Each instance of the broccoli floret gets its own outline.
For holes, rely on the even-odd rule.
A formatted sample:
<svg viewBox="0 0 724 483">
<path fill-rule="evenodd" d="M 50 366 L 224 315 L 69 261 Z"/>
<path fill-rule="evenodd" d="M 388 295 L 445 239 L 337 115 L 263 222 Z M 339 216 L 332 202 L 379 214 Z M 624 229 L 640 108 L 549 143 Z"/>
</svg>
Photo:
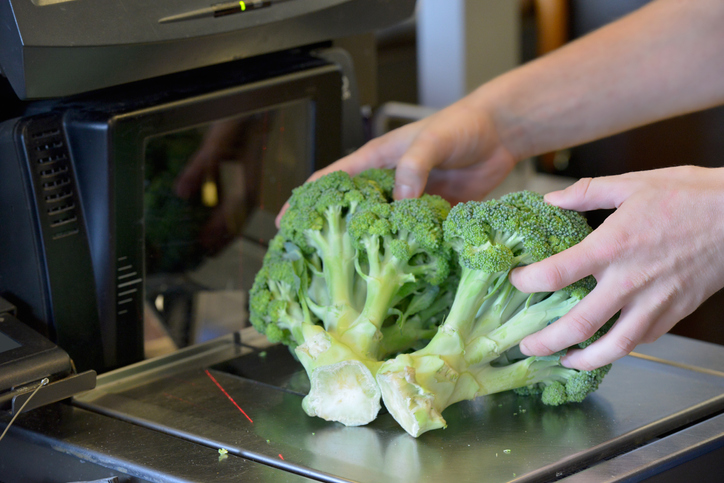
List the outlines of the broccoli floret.
<svg viewBox="0 0 724 483">
<path fill-rule="evenodd" d="M 412 348 L 433 336 L 441 313 L 449 307 L 452 297 L 437 287 L 449 280 L 450 250 L 444 245 L 442 223 L 450 208 L 440 197 L 425 196 L 419 199 L 392 201 L 393 172 L 389 170 L 369 170 L 353 178 L 341 171 L 329 174 L 295 189 L 280 224 L 280 232 L 271 243 L 251 294 L 250 309 L 252 324 L 273 341 L 279 341 L 291 346 L 310 378 L 311 391 L 302 402 L 307 414 L 352 425 L 364 424 L 374 419 L 380 408 L 380 392 L 374 377 L 383 357 Z"/>
<path fill-rule="evenodd" d="M 541 195 L 522 191 L 493 201 L 463 203 L 453 208 L 443 225 L 446 243 L 455 251 L 460 267 L 460 279 L 449 314 L 429 344 L 421 350 L 389 360 L 378 370 L 377 377 L 386 406 L 395 419 L 414 437 L 434 428 L 446 427 L 441 412 L 455 402 L 521 387 L 530 394 L 540 394 L 544 403 L 553 405 L 580 400 L 596 389 L 607 368 L 587 373 L 561 367 L 558 355 L 547 358 L 523 358 L 522 354 L 514 354 L 520 341 L 566 314 L 592 289 L 595 281 L 589 277 L 554 293 L 523 294 L 508 281 L 509 271 L 514 267 L 542 260 L 579 242 L 591 231 L 582 215 L 545 204 Z"/>
<path fill-rule="evenodd" d="M 424 195 L 418 199 L 406 199 L 387 204 L 370 205 L 354 214 L 350 219 L 348 231 L 363 263 L 357 263 L 358 274 L 366 283 L 366 299 L 360 316 L 344 335 L 343 340 L 360 352 L 375 357 L 379 357 L 379 342 L 382 338 L 381 328 L 392 308 L 396 307 L 395 299 L 399 294 L 420 290 L 429 290 L 447 280 L 450 272 L 450 252 L 443 243 L 442 221 L 447 213 L 438 209 L 442 199 L 438 197 Z"/>
</svg>

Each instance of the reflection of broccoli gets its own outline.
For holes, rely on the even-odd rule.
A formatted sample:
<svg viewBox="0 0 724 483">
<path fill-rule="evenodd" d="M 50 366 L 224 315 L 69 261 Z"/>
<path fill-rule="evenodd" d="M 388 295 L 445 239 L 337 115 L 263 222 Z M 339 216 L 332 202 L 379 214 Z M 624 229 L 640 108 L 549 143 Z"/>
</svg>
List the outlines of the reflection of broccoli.
<svg viewBox="0 0 724 483">
<path fill-rule="evenodd" d="M 380 393 L 374 377 L 380 361 L 394 353 L 412 348 L 435 335 L 435 326 L 452 301 L 449 280 L 449 250 L 443 246 L 442 222 L 450 206 L 438 197 L 424 196 L 419 199 L 391 202 L 391 190 L 394 180 L 390 171 L 372 170 L 353 178 L 342 172 L 333 173 L 296 189 L 281 223 L 280 234 L 272 241 L 251 293 L 251 322 L 273 341 L 281 341 L 293 347 L 310 378 L 311 390 L 303 403 L 306 413 L 350 425 L 364 424 L 374 419 L 380 407 Z"/>
<path fill-rule="evenodd" d="M 146 151 L 144 207 L 146 252 L 147 264 L 146 269 L 148 273 L 175 272 L 193 268 L 201 262 L 203 253 L 198 241 L 201 228 L 209 216 L 208 209 L 197 200 L 185 200 L 178 197 L 174 191 L 175 181 L 198 146 L 202 136 L 196 130 L 162 137 L 150 141 Z"/>
<path fill-rule="evenodd" d="M 597 388 L 610 366 L 589 372 L 564 368 L 560 363 L 560 354 L 549 357 L 523 357 L 517 348 L 519 341 L 563 316 L 589 292 L 595 281 L 590 277 L 554 293 L 523 294 L 509 283 L 508 274 L 513 267 L 540 260 L 578 243 L 591 231 L 582 216 L 546 204 L 540 195 L 524 192 L 505 196 L 500 201 L 462 203 L 452 209 L 444 224 L 445 240 L 457 254 L 461 269 L 460 280 L 450 312 L 435 336 L 425 348 L 410 354 L 402 354 L 384 364 L 378 371 L 377 377 L 387 409 L 410 434 L 417 436 L 428 430 L 446 426 L 440 412 L 457 401 L 518 388 L 530 394 L 540 394 L 544 403 L 552 405 L 580 401 Z"/>
</svg>

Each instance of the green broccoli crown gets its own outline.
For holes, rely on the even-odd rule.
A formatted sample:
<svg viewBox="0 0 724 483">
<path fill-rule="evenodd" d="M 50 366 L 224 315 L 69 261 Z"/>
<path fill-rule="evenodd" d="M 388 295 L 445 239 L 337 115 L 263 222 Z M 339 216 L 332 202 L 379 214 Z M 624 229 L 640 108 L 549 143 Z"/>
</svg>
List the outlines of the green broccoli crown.
<svg viewBox="0 0 724 483">
<path fill-rule="evenodd" d="M 500 198 L 501 202 L 511 204 L 521 210 L 529 212 L 535 220 L 535 228 L 543 238 L 543 251 L 537 256 L 535 262 L 569 248 L 583 240 L 592 231 L 583 215 L 577 212 L 556 207 L 545 202 L 543 195 L 529 191 L 522 191 L 508 194 Z"/>
<path fill-rule="evenodd" d="M 273 342 L 281 342 L 287 345 L 296 346 L 301 341 L 295 341 L 290 331 L 281 328 L 278 324 L 294 316 L 289 313 L 290 305 L 298 302 L 298 294 L 300 289 L 301 281 L 293 262 L 285 249 L 285 243 L 282 237 L 278 236 L 271 241 L 263 262 L 263 266 L 257 273 L 249 295 L 250 321 L 257 331 L 266 335 Z"/>
<path fill-rule="evenodd" d="M 438 196 L 424 194 L 419 198 L 412 198 L 393 201 L 390 220 L 396 233 L 406 233 L 415 244 L 419 245 L 423 251 L 432 252 L 438 251 L 443 247 L 444 238 L 442 224 L 450 210 L 448 203 Z"/>
<path fill-rule="evenodd" d="M 390 220 L 392 208 L 390 204 L 370 204 L 363 209 L 357 212 L 351 217 L 347 226 L 347 230 L 355 247 L 359 250 L 364 250 L 364 246 L 363 241 L 368 237 L 385 237 L 390 236 L 393 232 L 393 227 Z"/>
<path fill-rule="evenodd" d="M 582 215 L 576 212 L 559 208 L 545 202 L 542 195 L 528 191 L 507 194 L 498 200 L 462 203 L 455 206 L 450 212 L 444 223 L 445 241 L 457 252 L 460 264 L 470 269 L 481 270 L 489 273 L 506 271 L 517 265 L 522 265 L 542 260 L 578 243 L 590 233 L 591 229 Z M 595 279 L 589 276 L 563 289 L 572 297 L 581 299 L 595 287 Z"/>
<path fill-rule="evenodd" d="M 289 200 L 289 207 L 282 218 L 280 224 L 280 231 L 285 238 L 292 241 L 306 253 L 310 253 L 315 250 L 308 244 L 306 232 L 311 231 L 322 231 L 332 223 L 341 221 L 353 213 L 360 207 L 369 204 L 387 203 L 387 198 L 376 181 L 363 178 L 352 178 L 344 171 L 336 171 L 294 189 Z"/>
<path fill-rule="evenodd" d="M 514 389 L 515 394 L 527 396 L 538 395 L 544 404 L 554 406 L 575 402 L 580 403 L 590 394 L 596 391 L 604 378 L 611 368 L 610 364 L 591 371 L 582 371 L 561 366 L 559 357 L 549 357 L 533 358 L 532 369 L 533 377 L 539 382 Z"/>
<path fill-rule="evenodd" d="M 368 256 L 369 244 L 412 266 L 428 268 L 417 272 L 432 284 L 439 284 L 446 280 L 450 273 L 449 260 L 449 251 L 444 244 L 442 223 L 449 210 L 449 204 L 440 197 L 424 194 L 421 198 L 399 200 L 386 204 L 367 204 L 350 217 L 347 230 L 355 247 L 364 256 Z"/>
<path fill-rule="evenodd" d="M 355 176 L 356 179 L 365 180 L 374 183 L 379 190 L 383 193 L 387 200 L 391 202 L 393 198 L 392 194 L 394 189 L 395 181 L 395 169 L 387 169 L 371 168 Z"/>
<path fill-rule="evenodd" d="M 610 371 L 611 366 L 610 364 L 591 371 L 580 371 L 573 369 L 563 369 L 559 372 L 564 372 L 566 376 L 562 376 L 563 381 L 553 381 L 549 383 L 542 383 L 543 389 L 541 393 L 541 399 L 544 404 L 554 406 L 574 402 L 580 403 L 590 394 L 596 391 L 606 374 Z"/>
<path fill-rule="evenodd" d="M 516 257 L 530 251 L 540 243 L 538 233 L 532 229 L 533 224 L 529 212 L 521 210 L 510 204 L 492 200 L 493 201 L 461 203 L 452 208 L 444 223 L 444 239 L 458 255 L 461 265 L 471 269 L 482 270 L 492 273 L 509 270 L 513 266 Z"/>
</svg>

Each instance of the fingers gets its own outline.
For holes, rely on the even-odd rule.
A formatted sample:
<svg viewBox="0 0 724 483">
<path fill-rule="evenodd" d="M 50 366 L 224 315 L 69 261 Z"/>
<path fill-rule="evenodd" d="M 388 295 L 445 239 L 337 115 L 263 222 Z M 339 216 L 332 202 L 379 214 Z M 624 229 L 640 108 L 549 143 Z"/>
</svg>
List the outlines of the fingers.
<svg viewBox="0 0 724 483">
<path fill-rule="evenodd" d="M 611 363 L 631 353 L 639 344 L 653 342 L 672 328 L 679 319 L 658 311 L 650 312 L 642 308 L 635 308 L 634 310 L 624 311 L 610 330 L 598 340 L 584 349 L 577 349 L 569 351 L 561 360 L 564 366 L 582 370 L 591 370 Z"/>
<path fill-rule="evenodd" d="M 627 355 L 640 344 L 653 342 L 668 331 L 689 312 L 674 302 L 674 298 L 665 295 L 660 288 L 632 295 L 624 289 L 617 288 L 617 283 L 604 281 L 566 315 L 539 332 L 525 338 L 520 345 L 521 351 L 526 355 L 545 356 L 575 346 L 589 339 L 618 312 L 619 307 L 623 307 L 617 320 L 610 330 L 599 339 L 583 350 L 572 350 L 560 360 L 564 366 L 582 370 L 591 370 L 611 363 Z"/>
<path fill-rule="evenodd" d="M 527 266 L 515 268 L 510 274 L 510 281 L 517 289 L 525 293 L 544 292 L 551 292 L 561 289 L 598 271 L 605 259 L 595 256 L 596 252 L 594 240 L 595 234 L 591 234 L 588 238 L 576 245 L 564 251 L 540 261 Z"/>
<path fill-rule="evenodd" d="M 328 166 L 317 171 L 310 176 L 306 182 L 313 181 L 332 172 L 342 170 L 353 176 L 371 168 L 396 168 L 396 185 L 394 194 L 395 198 L 417 197 L 421 194 L 428 175 L 416 169 L 416 153 L 401 160 L 419 128 L 419 122 L 402 127 L 370 141 L 353 153 L 344 157 Z M 275 219 L 275 224 L 279 229 L 281 219 L 289 206 L 286 202 Z M 424 181 L 419 181 L 419 176 L 424 176 Z M 413 153 L 421 151 L 413 150 Z"/>
<path fill-rule="evenodd" d="M 174 190 L 179 197 L 183 199 L 189 199 L 199 190 L 207 174 L 213 172 L 214 166 L 213 158 L 207 155 L 203 152 L 197 152 L 182 172 L 178 177 L 175 182 Z"/>
<path fill-rule="evenodd" d="M 549 203 L 562 208 L 578 211 L 586 211 L 598 209 L 611 209 L 619 207 L 624 200 L 629 197 L 632 188 L 630 183 L 625 182 L 626 176 L 611 176 L 613 177 L 590 178 L 583 178 L 564 190 L 552 192 L 545 195 L 545 200 Z"/>
<path fill-rule="evenodd" d="M 615 315 L 623 304 L 624 300 L 611 293 L 605 286 L 597 286 L 594 290 L 564 316 L 540 331 L 523 339 L 520 344 L 521 351 L 526 355 L 547 356 L 587 340 L 591 337 L 609 320 Z"/>
</svg>

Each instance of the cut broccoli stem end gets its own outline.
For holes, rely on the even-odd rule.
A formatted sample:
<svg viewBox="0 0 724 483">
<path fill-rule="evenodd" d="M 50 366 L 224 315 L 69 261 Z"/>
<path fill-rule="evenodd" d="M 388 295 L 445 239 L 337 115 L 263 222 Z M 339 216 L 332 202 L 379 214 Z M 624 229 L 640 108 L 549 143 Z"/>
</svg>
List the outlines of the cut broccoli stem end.
<svg viewBox="0 0 724 483">
<path fill-rule="evenodd" d="M 326 420 L 339 422 L 347 426 L 358 426 L 367 424 L 375 419 L 381 407 L 380 402 L 381 395 L 380 390 L 375 380 L 376 366 L 382 363 L 373 364 L 370 360 L 366 364 L 359 360 L 345 360 L 336 363 L 315 368 L 310 374 L 310 393 L 302 400 L 302 407 L 309 416 L 315 416 Z"/>
<path fill-rule="evenodd" d="M 375 375 L 382 362 L 362 357 L 331 334 L 316 326 L 319 330 L 314 334 L 306 338 L 304 343 L 295 349 L 295 353 L 304 367 L 310 380 L 310 391 L 303 401 L 303 408 L 308 415 L 317 416 L 329 421 L 336 421 L 349 426 L 354 426 L 366 424 L 374 420 L 380 408 L 380 393 L 375 381 Z"/>
<path fill-rule="evenodd" d="M 428 391 L 415 382 L 414 370 L 408 367 L 402 371 L 378 371 L 377 380 L 386 408 L 397 422 L 413 437 L 417 437 L 428 431 L 446 427 L 446 422 L 439 411 L 435 407 L 435 394 Z"/>
<path fill-rule="evenodd" d="M 416 437 L 429 430 L 445 427 L 445 421 L 441 414 L 451 403 L 460 381 L 460 373 L 447 361 L 443 357 L 432 355 L 421 355 L 416 353 L 401 355 L 384 363 L 377 373 L 377 379 L 386 408 L 408 433 Z M 463 385 L 471 381 L 464 380 Z"/>
</svg>

